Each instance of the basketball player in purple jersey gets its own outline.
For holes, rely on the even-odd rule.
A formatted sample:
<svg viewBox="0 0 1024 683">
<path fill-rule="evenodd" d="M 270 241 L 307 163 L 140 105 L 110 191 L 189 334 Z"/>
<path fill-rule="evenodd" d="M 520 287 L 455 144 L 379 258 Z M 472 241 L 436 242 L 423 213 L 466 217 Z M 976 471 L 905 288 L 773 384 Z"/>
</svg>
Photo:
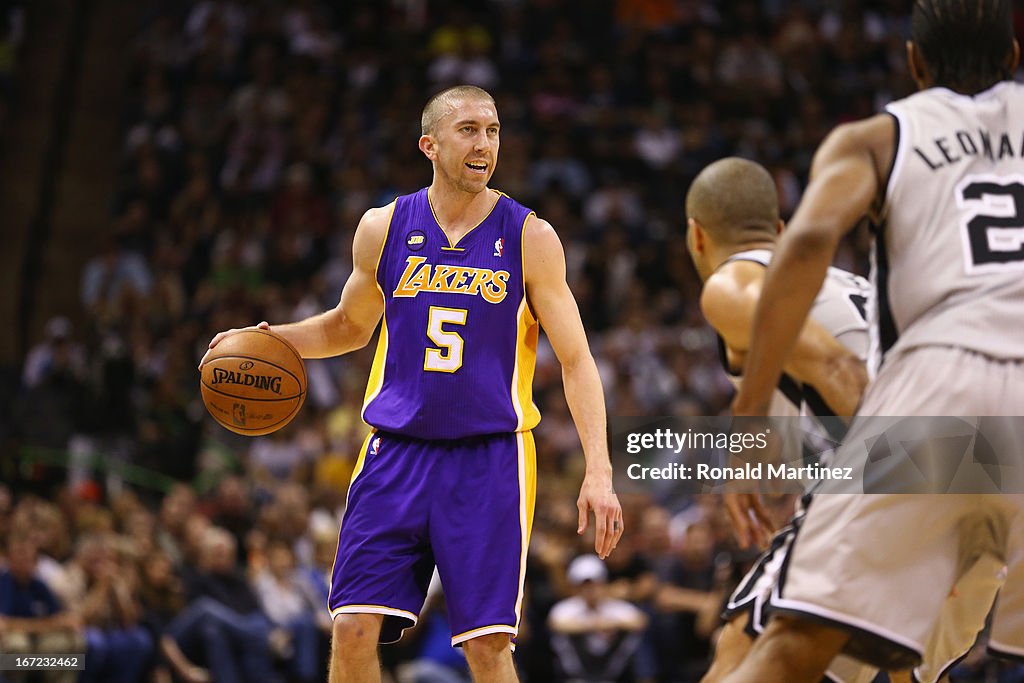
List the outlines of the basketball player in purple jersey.
<svg viewBox="0 0 1024 683">
<path fill-rule="evenodd" d="M 589 511 L 595 511 L 595 550 L 603 559 L 615 546 L 623 531 L 621 506 L 613 492 L 602 387 L 574 299 L 566 283 L 564 253 L 554 229 L 528 209 L 487 186 L 497 160 L 500 127 L 493 97 L 477 87 L 457 86 L 435 95 L 424 108 L 419 148 L 434 166 L 431 186 L 364 214 L 353 239 L 354 268 L 336 308 L 297 323 L 272 327 L 308 358 L 335 356 L 364 347 L 384 316 L 362 414 L 373 429 L 362 447 L 352 479 L 328 601 L 334 621 L 330 682 L 380 681 L 377 642 L 395 642 L 417 619 L 435 564 L 444 587 L 455 646 L 462 645 L 475 681 L 517 681 L 509 646 L 518 632 L 535 492 L 535 449 L 531 431 L 541 418 L 530 396 L 539 328 L 542 324 L 562 367 L 565 392 L 586 456 L 586 473 L 578 500 L 580 533 L 587 531 Z M 210 348 L 234 330 L 216 335 Z"/>
</svg>

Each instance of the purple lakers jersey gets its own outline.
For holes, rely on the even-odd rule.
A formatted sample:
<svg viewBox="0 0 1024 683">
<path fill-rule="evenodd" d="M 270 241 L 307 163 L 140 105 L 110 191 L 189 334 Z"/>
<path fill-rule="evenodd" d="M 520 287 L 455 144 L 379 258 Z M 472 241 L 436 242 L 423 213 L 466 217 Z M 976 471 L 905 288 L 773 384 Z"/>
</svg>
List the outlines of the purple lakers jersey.
<svg viewBox="0 0 1024 683">
<path fill-rule="evenodd" d="M 375 275 L 385 299 L 383 322 L 363 406 L 363 420 L 377 429 L 422 439 L 448 439 L 531 430 L 541 419 L 531 397 L 539 326 L 526 300 L 522 247 L 525 222 L 532 212 L 500 192 L 491 213 L 453 245 L 438 223 L 428 199 L 427 188 L 414 194 L 397 197 Z"/>
</svg>

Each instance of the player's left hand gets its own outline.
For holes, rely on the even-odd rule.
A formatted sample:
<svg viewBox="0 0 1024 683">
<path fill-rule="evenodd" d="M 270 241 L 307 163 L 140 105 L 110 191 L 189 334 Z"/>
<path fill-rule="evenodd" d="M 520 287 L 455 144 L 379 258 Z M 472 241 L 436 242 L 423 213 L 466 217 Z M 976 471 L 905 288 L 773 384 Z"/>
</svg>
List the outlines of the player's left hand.
<svg viewBox="0 0 1024 683">
<path fill-rule="evenodd" d="M 744 549 L 753 546 L 759 549 L 766 548 L 774 529 L 774 525 L 759 493 L 724 493 L 723 499 L 739 548 Z"/>
<path fill-rule="evenodd" d="M 588 527 L 590 509 L 595 513 L 595 551 L 601 559 L 605 559 L 616 546 L 624 531 L 622 511 L 621 506 L 612 486 L 612 479 L 610 469 L 608 472 L 588 471 L 585 476 L 577 503 L 579 514 L 579 524 L 577 532 L 580 536 L 585 533 Z"/>
</svg>

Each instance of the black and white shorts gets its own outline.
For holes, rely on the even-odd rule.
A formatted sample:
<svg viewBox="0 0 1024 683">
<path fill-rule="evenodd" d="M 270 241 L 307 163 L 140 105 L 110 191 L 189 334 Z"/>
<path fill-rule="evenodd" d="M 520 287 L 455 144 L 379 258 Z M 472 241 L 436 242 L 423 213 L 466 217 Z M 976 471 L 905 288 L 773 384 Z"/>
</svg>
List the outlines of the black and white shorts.
<svg viewBox="0 0 1024 683">
<path fill-rule="evenodd" d="M 786 613 L 844 628 L 853 634 L 844 652 L 881 668 L 899 669 L 924 661 L 920 671 L 930 679 L 971 646 L 1002 586 L 993 617 L 989 648 L 995 653 L 1024 659 L 1024 495 L 1014 493 L 988 494 L 816 494 L 785 544 L 785 556 L 778 564 L 775 586 L 762 612 Z M 859 416 L 977 416 L 1024 415 L 1024 362 L 995 360 L 966 350 L 949 347 L 919 347 L 889 358 L 866 394 Z M 837 456 L 837 464 L 873 438 L 874 421 L 857 419 Z M 1013 448 L 1010 458 L 1024 458 L 1024 450 Z"/>
</svg>

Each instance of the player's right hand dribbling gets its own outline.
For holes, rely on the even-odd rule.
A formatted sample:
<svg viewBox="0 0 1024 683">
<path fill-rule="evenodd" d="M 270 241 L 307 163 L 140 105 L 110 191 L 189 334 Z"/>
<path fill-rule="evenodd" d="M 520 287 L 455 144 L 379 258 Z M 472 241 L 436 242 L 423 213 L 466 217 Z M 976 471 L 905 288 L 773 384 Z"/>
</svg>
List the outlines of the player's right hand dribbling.
<svg viewBox="0 0 1024 683">
<path fill-rule="evenodd" d="M 270 327 L 269 322 L 262 321 L 256 325 L 243 328 L 235 328 L 216 334 L 208 345 L 208 349 L 199 363 L 198 368 L 200 371 L 209 358 L 210 352 L 220 341 L 229 336 L 247 330 L 253 330 L 257 329 L 269 331 Z"/>
</svg>

